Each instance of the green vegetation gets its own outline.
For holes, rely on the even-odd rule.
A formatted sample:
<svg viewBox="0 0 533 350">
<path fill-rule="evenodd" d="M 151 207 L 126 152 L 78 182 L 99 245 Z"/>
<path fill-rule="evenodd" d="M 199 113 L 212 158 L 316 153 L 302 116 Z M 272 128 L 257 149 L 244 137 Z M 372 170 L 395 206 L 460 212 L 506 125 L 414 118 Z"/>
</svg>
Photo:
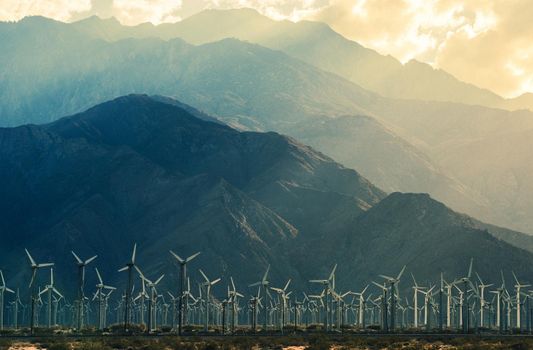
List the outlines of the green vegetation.
<svg viewBox="0 0 533 350">
<path fill-rule="evenodd" d="M 408 338 L 396 336 L 384 337 L 370 337 L 330 335 L 317 334 L 309 337 L 294 336 L 278 337 L 191 337 L 183 338 L 171 336 L 157 337 L 137 337 L 80 339 L 72 338 L 36 339 L 31 342 L 38 348 L 50 350 L 283 350 L 293 346 L 292 350 L 325 350 L 332 349 L 339 350 L 358 349 L 373 350 L 398 349 L 407 350 L 478 350 L 510 350 L 533 349 L 533 338 L 495 338 L 471 337 L 449 338 L 442 337 L 422 338 Z M 7 349 L 12 345 L 25 343 L 5 340 L 0 340 L 0 350 Z"/>
</svg>

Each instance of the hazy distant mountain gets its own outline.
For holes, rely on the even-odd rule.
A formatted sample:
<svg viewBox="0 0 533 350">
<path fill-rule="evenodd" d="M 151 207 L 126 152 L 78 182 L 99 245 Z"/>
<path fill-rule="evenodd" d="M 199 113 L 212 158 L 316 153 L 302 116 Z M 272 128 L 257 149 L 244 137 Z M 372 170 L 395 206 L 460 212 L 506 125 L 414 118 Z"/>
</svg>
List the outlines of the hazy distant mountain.
<svg viewBox="0 0 533 350">
<path fill-rule="evenodd" d="M 533 205 L 531 174 L 533 173 L 533 130 L 524 130 L 471 141 L 449 146 L 446 150 L 437 154 L 436 158 L 454 174 L 472 188 L 484 193 L 498 209 L 507 213 L 509 222 L 521 223 L 514 227 L 533 227 L 533 219 L 531 215 L 531 209 Z"/>
<path fill-rule="evenodd" d="M 490 281 L 499 278 L 499 272 L 490 268 L 493 263 L 507 271 L 513 270 L 528 279 L 533 255 L 494 238 L 484 231 L 475 228 L 467 217 L 455 213 L 426 195 L 394 194 L 384 199 L 384 193 L 354 171 L 341 166 L 322 154 L 287 137 L 274 133 L 239 132 L 226 126 L 196 118 L 178 103 L 168 104 L 144 96 L 132 95 L 101 104 L 83 113 L 44 125 L 0 129 L 0 183 L 0 226 L 3 238 L 11 244 L 2 250 L 3 265 L 14 279 L 28 278 L 29 271 L 19 268 L 26 263 L 23 248 L 27 247 L 37 259 L 57 262 L 57 278 L 63 288 L 73 290 L 71 275 L 76 271 L 68 250 L 74 249 L 82 255 L 99 254 L 97 264 L 109 282 L 121 284 L 125 277 L 115 271 L 125 262 L 134 241 L 139 243 L 138 263 L 150 277 L 166 271 L 165 284 L 175 283 L 176 269 L 167 251 L 172 248 L 185 255 L 199 250 L 203 253 L 190 270 L 196 278 L 196 267 L 200 267 L 211 276 L 234 277 L 241 288 L 256 279 L 268 264 L 272 265 L 272 283 L 277 284 L 291 277 L 295 288 L 308 287 L 306 280 L 325 273 L 335 261 L 339 263 L 338 286 L 343 287 L 365 282 L 379 273 L 389 273 L 405 262 L 413 273 L 425 279 L 436 277 L 441 269 L 451 278 L 461 274 L 471 255 L 475 257 L 477 270 Z M 90 270 L 88 286 L 93 284 L 94 275 Z"/>
<path fill-rule="evenodd" d="M 343 164 L 360 170 L 363 175 L 371 180 L 381 188 L 389 192 L 394 192 L 399 188 L 407 192 L 430 192 L 434 196 L 447 203 L 453 203 L 456 209 L 467 211 L 477 208 L 488 208 L 488 201 L 482 196 L 463 185 L 454 178 L 446 176 L 444 171 L 425 154 L 374 119 L 366 116 L 346 116 L 301 123 L 294 128 L 292 135 L 303 142 L 334 156 Z M 487 215 L 488 211 L 484 213 L 478 211 L 477 215 Z"/>
<path fill-rule="evenodd" d="M 74 24 L 77 28 L 110 41 L 132 37 L 147 37 L 154 36 L 166 39 L 179 37 L 191 43 L 200 44 L 216 41 L 226 38 L 235 38 L 255 43 L 274 49 L 279 50 L 322 69 L 332 72 L 346 78 L 363 87 L 388 97 L 434 101 L 443 101 L 510 109 L 533 109 L 533 102 L 532 98 L 505 99 L 490 91 L 461 81 L 445 71 L 433 68 L 427 64 L 412 60 L 404 65 L 393 57 L 382 55 L 342 36 L 323 23 L 304 21 L 297 23 L 286 21 L 274 21 L 251 9 L 234 9 L 230 10 L 205 10 L 177 23 L 156 26 L 145 24 L 133 27 L 123 27 L 115 19 L 102 20 L 96 17 L 92 17 Z"/>
<path fill-rule="evenodd" d="M 0 93 L 0 113 L 3 125 L 16 125 L 26 122 L 48 122 L 60 116 L 75 113 L 111 98 L 134 92 L 171 96 L 201 109 L 236 127 L 251 130 L 273 130 L 297 137 L 351 166 L 360 169 L 374 182 L 390 191 L 408 191 L 427 192 L 455 209 L 495 224 L 531 231 L 533 227 L 527 219 L 521 222 L 510 220 L 510 209 L 494 195 L 489 202 L 484 193 L 473 190 L 436 161 L 437 155 L 448 146 L 515 131 L 533 129 L 533 113 L 526 111 L 512 112 L 454 103 L 388 99 L 375 94 L 343 78 L 316 68 L 281 52 L 232 39 L 196 46 L 188 44 L 180 39 L 165 41 L 157 38 L 131 39 L 109 42 L 88 30 L 76 30 L 78 23 L 70 25 L 35 16 L 19 22 L 0 26 L 1 35 L 8 49 L 0 52 L 0 70 L 4 85 Z M 375 119 L 373 123 L 345 125 L 328 119 L 347 115 L 365 115 Z M 370 153 L 351 155 L 349 150 L 334 145 L 356 146 Z M 333 138 L 332 130 L 345 126 L 352 132 L 338 132 L 338 138 Z M 115 21 L 107 20 L 101 30 L 108 25 L 126 30 Z M 366 137 L 367 132 L 374 132 L 379 138 Z M 324 119 L 331 128 L 322 128 Z M 172 29 L 172 25 L 160 27 Z M 94 18 L 86 21 L 101 21 Z"/>
</svg>

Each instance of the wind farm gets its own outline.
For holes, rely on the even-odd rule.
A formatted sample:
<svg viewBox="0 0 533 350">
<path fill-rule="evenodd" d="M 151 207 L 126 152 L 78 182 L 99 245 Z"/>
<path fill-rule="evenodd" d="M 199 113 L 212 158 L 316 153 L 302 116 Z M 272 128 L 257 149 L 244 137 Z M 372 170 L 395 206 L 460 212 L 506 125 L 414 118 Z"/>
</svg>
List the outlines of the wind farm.
<svg viewBox="0 0 533 350">
<path fill-rule="evenodd" d="M 200 280 L 192 280 L 181 273 L 179 279 L 171 283 L 175 288 L 164 289 L 159 286 L 165 275 L 151 281 L 136 264 L 137 246 L 135 243 L 130 261 L 122 271 L 132 265 L 124 290 L 104 283 L 97 266 L 86 273 L 96 274 L 99 283 L 88 289 L 93 298 L 86 298 L 83 283 L 85 276 L 84 267 L 94 260 L 96 256 L 84 261 L 73 253 L 80 271 L 79 276 L 72 276 L 77 293 L 69 297 L 57 290 L 54 284 L 54 263 L 37 263 L 26 249 L 32 273 L 28 286 L 11 286 L 18 291 L 27 289 L 29 298 L 26 302 L 12 288 L 8 288 L 2 272 L 0 324 L 6 336 L 21 337 L 39 334 L 80 334 L 98 336 L 109 335 L 132 336 L 146 335 L 159 336 L 280 336 L 294 334 L 321 334 L 370 336 L 387 335 L 489 335 L 526 336 L 532 334 L 533 290 L 513 272 L 514 283 L 508 285 L 502 275 L 500 285 L 486 284 L 475 270 L 473 258 L 466 264 L 464 275 L 445 278 L 446 272 L 435 272 L 435 282 L 418 283 L 412 273 L 411 279 L 401 279 L 408 266 L 403 266 L 395 277 L 379 274 L 365 286 L 354 285 L 352 289 L 342 290 L 336 287 L 336 281 L 344 277 L 338 274 L 336 263 L 326 279 L 308 280 L 308 289 L 292 289 L 290 279 L 281 287 L 271 286 L 268 280 L 271 266 L 267 266 L 261 280 L 249 285 L 247 291 L 237 289 L 232 276 L 227 280 L 209 278 L 200 267 L 202 263 L 199 252 L 184 260 L 172 251 L 167 252 L 182 266 L 184 262 L 196 265 Z M 50 279 L 42 286 L 37 275 L 38 269 L 49 272 Z M 190 285 L 198 285 L 198 293 L 194 292 Z M 411 289 L 413 293 L 400 294 Z"/>
</svg>

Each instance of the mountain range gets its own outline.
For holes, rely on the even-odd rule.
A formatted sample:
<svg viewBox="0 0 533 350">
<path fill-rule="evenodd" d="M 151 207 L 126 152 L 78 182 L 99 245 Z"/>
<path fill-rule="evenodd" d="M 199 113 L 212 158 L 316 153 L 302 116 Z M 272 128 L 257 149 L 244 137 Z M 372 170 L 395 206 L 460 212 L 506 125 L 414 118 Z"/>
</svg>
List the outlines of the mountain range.
<svg viewBox="0 0 533 350">
<path fill-rule="evenodd" d="M 383 96 L 399 99 L 452 102 L 513 110 L 518 109 L 526 109 L 533 110 L 533 100 L 528 93 L 516 98 L 506 99 L 490 91 L 462 81 L 442 70 L 436 69 L 425 63 L 413 60 L 403 64 L 392 56 L 385 56 L 344 37 L 322 22 L 302 21 L 295 23 L 287 20 L 281 21 L 272 20 L 252 9 L 241 9 L 219 10 L 213 9 L 205 10 L 175 23 L 166 23 L 156 26 L 146 23 L 131 27 L 123 26 L 114 18 L 103 20 L 95 16 L 73 24 L 76 28 L 90 35 L 112 41 L 133 37 L 138 38 L 157 37 L 166 40 L 179 37 L 192 44 L 203 44 L 229 38 L 234 38 L 284 52 L 291 56 L 324 70 L 334 73 Z"/>
<path fill-rule="evenodd" d="M 23 249 L 28 248 L 37 261 L 55 261 L 58 284 L 62 289 L 72 291 L 76 266 L 69 251 L 74 249 L 80 256 L 98 255 L 96 262 L 108 282 L 121 286 L 126 277 L 115 271 L 127 261 L 134 242 L 138 243 L 138 263 L 148 277 L 166 273 L 165 284 L 176 283 L 177 268 L 167 250 L 172 249 L 184 256 L 201 250 L 202 255 L 191 267 L 193 278 L 197 278 L 196 268 L 200 267 L 210 276 L 234 277 L 240 289 L 259 278 L 270 263 L 273 286 L 292 278 L 296 289 L 308 288 L 307 279 L 325 276 L 335 263 L 339 263 L 337 284 L 341 288 L 362 286 L 381 273 L 395 273 L 404 263 L 422 281 L 438 278 L 441 270 L 449 280 L 465 274 L 470 257 L 474 257 L 476 270 L 488 281 L 498 281 L 500 268 L 509 273 L 513 269 L 520 278 L 530 279 L 533 252 L 516 247 L 517 242 L 531 244 L 531 236 L 496 228 L 455 212 L 426 194 L 394 193 L 388 195 L 354 170 L 346 168 L 325 155 L 293 139 L 274 132 L 238 131 L 192 108 L 169 98 L 129 95 L 100 104 L 81 113 L 42 125 L 28 125 L 0 129 L 0 213 L 2 238 L 11 244 L 2 246 L 2 268 L 12 283 L 22 283 L 29 278 L 29 269 L 20 268 L 27 264 Z M 88 286 L 94 282 L 94 274 L 89 272 Z"/>
<path fill-rule="evenodd" d="M 435 160 L 448 143 L 465 143 L 475 139 L 491 137 L 496 134 L 531 129 L 533 125 L 532 113 L 526 111 L 514 112 L 450 103 L 387 99 L 367 90 L 341 77 L 309 65 L 282 52 L 232 39 L 194 46 L 180 39 L 162 40 L 158 38 L 129 38 L 117 41 L 106 41 L 101 38 L 114 30 L 106 30 L 107 24 L 129 33 L 133 28 L 120 26 L 114 21 L 92 19 L 72 24 L 66 24 L 39 17 L 29 17 L 17 23 L 2 23 L 0 31 L 6 49 L 1 55 L 3 88 L 0 92 L 0 110 L 4 125 L 50 121 L 61 115 L 76 113 L 108 99 L 133 92 L 168 95 L 195 106 L 240 129 L 264 131 L 275 130 L 298 138 L 354 168 L 386 191 L 426 192 L 456 209 L 495 224 L 529 231 L 530 219 L 523 215 L 519 221 L 509 219 L 515 211 L 527 212 L 529 203 L 525 202 L 511 208 L 497 196 L 487 196 L 450 172 Z M 367 120 L 367 123 L 350 123 L 349 132 L 330 133 L 348 120 Z M 373 152 L 350 152 L 352 146 Z M 149 26 L 136 27 L 140 32 Z"/>
</svg>

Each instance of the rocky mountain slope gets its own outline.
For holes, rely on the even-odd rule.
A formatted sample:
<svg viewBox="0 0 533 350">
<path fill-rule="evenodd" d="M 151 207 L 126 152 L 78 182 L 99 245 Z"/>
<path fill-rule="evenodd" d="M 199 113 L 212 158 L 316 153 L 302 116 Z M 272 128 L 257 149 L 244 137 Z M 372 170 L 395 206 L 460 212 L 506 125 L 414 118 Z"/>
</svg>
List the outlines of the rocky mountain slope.
<svg viewBox="0 0 533 350">
<path fill-rule="evenodd" d="M 525 278 L 532 278 L 531 265 L 533 254 L 496 239 L 485 231 L 473 226 L 470 220 L 424 195 L 394 194 L 387 196 L 355 171 L 345 168 L 321 153 L 277 133 L 241 132 L 221 124 L 198 118 L 180 103 L 139 95 L 130 95 L 101 104 L 82 113 L 40 126 L 31 125 L 0 129 L 0 183 L 0 229 L 9 246 L 3 246 L 1 266 L 14 284 L 22 284 L 30 275 L 23 249 L 28 248 L 38 261 L 55 261 L 59 287 L 72 291 L 75 266 L 69 253 L 71 249 L 84 256 L 99 254 L 96 264 L 110 283 L 121 285 L 125 278 L 115 270 L 125 263 L 134 242 L 139 244 L 138 263 L 149 276 L 166 273 L 165 283 L 171 287 L 176 280 L 176 267 L 167 251 L 171 248 L 184 255 L 200 250 L 202 254 L 191 270 L 194 279 L 198 278 L 195 267 L 200 267 L 210 276 L 234 277 L 241 288 L 258 278 L 269 263 L 272 267 L 272 282 L 277 285 L 292 277 L 295 289 L 308 288 L 307 280 L 324 274 L 335 262 L 339 263 L 339 288 L 356 288 L 379 273 L 389 273 L 405 262 L 415 274 L 428 278 L 442 269 L 451 275 L 459 273 L 465 261 L 474 255 L 479 271 L 489 280 L 499 277 L 489 266 L 495 264 L 508 272 L 512 269 Z M 94 274 L 89 272 L 88 287 L 94 282 Z M 425 261 L 422 251 L 432 255 Z"/>
</svg>

